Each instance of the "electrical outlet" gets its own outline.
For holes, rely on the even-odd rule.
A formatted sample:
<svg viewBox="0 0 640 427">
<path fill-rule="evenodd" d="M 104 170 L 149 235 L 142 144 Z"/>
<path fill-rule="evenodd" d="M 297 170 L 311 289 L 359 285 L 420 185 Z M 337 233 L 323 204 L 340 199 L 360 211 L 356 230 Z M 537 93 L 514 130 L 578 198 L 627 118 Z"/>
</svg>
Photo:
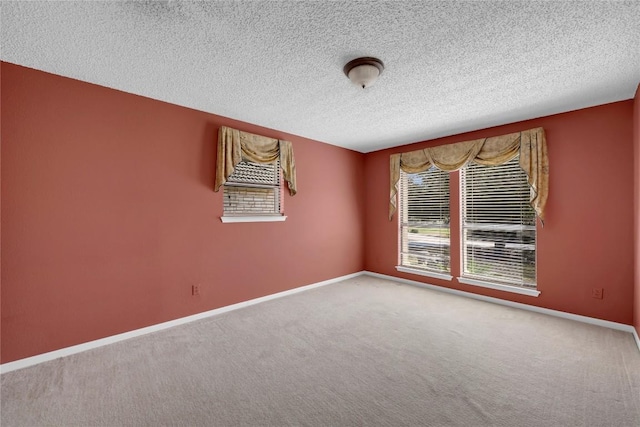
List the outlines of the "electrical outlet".
<svg viewBox="0 0 640 427">
<path fill-rule="evenodd" d="M 200 285 L 193 285 L 192 288 L 192 296 L 199 296 L 200 294 Z"/>
<path fill-rule="evenodd" d="M 603 288 L 593 288 L 592 291 L 592 297 L 596 299 L 603 299 Z"/>
</svg>

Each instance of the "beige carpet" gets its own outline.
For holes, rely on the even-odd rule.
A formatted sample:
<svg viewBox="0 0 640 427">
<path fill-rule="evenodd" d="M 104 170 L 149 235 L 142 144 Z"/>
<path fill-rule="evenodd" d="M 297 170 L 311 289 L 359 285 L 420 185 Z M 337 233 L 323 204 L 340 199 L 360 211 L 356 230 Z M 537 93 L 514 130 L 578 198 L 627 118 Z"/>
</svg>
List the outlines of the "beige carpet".
<svg viewBox="0 0 640 427">
<path fill-rule="evenodd" d="M 640 354 L 631 334 L 363 276 L 347 281 L 271 301 L 171 329 L 2 375 L 1 426 L 20 426 L 454 426 L 640 426 Z"/>
</svg>

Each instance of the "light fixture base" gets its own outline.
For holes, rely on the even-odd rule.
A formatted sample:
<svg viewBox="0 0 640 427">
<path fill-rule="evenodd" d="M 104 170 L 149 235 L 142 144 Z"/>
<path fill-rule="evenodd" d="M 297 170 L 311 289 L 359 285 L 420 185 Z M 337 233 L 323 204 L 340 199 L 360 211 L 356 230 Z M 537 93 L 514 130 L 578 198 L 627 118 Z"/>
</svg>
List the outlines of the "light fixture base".
<svg viewBox="0 0 640 427">
<path fill-rule="evenodd" d="M 361 57 L 348 62 L 344 67 L 343 71 L 345 74 L 353 83 L 365 88 L 372 85 L 384 69 L 384 65 L 382 61 L 373 57 Z"/>
</svg>

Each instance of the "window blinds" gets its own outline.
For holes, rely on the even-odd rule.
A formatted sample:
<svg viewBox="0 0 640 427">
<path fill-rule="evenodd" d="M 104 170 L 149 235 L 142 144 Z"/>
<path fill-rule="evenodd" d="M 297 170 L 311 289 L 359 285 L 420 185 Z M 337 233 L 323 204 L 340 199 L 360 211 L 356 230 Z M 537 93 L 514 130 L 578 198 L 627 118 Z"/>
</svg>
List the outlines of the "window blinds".
<svg viewBox="0 0 640 427">
<path fill-rule="evenodd" d="M 536 232 L 535 213 L 529 203 L 530 192 L 525 172 L 520 168 L 518 156 L 509 162 L 496 166 L 485 166 L 470 164 L 461 170 L 462 246 L 463 276 L 484 280 L 500 282 L 527 287 L 536 287 L 535 267 L 536 257 Z"/>
<path fill-rule="evenodd" d="M 279 167 L 279 160 L 272 163 L 255 163 L 246 161 L 242 161 L 236 165 L 232 174 L 228 177 L 227 182 L 230 183 L 238 183 L 258 185 L 266 185 L 270 187 L 279 186 L 280 182 Z"/>
<path fill-rule="evenodd" d="M 276 161 L 272 163 L 256 163 L 244 161 L 238 163 L 224 185 L 224 215 L 273 215 L 280 214 L 282 209 L 282 198 L 281 185 L 280 162 Z"/>
<path fill-rule="evenodd" d="M 449 173 L 432 167 L 426 171 L 412 174 L 402 172 L 400 179 L 400 225 L 401 229 L 399 242 L 400 248 L 400 265 L 407 267 L 439 272 L 450 272 L 450 235 L 449 224 L 450 220 L 449 197 Z"/>
</svg>

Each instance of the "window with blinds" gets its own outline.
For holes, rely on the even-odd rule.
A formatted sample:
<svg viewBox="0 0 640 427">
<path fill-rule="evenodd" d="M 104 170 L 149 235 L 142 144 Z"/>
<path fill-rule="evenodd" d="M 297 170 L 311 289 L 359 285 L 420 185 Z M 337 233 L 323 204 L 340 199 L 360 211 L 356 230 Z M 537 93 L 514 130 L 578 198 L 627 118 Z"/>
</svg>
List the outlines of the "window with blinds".
<svg viewBox="0 0 640 427">
<path fill-rule="evenodd" d="M 426 171 L 412 174 L 401 172 L 399 190 L 399 215 L 400 223 L 399 254 L 401 266 L 440 273 L 450 273 L 450 244 L 449 173 L 433 168 Z"/>
<path fill-rule="evenodd" d="M 281 191 L 282 183 L 279 161 L 269 164 L 264 164 L 242 161 L 235 168 L 233 173 L 224 185 L 224 216 L 231 216 L 281 215 L 282 197 Z"/>
<path fill-rule="evenodd" d="M 536 219 L 535 214 L 529 203 L 529 188 L 526 175 L 519 165 L 519 157 L 499 166 L 468 165 L 460 171 L 461 193 L 462 245 L 462 276 L 482 280 L 536 289 Z"/>
</svg>

